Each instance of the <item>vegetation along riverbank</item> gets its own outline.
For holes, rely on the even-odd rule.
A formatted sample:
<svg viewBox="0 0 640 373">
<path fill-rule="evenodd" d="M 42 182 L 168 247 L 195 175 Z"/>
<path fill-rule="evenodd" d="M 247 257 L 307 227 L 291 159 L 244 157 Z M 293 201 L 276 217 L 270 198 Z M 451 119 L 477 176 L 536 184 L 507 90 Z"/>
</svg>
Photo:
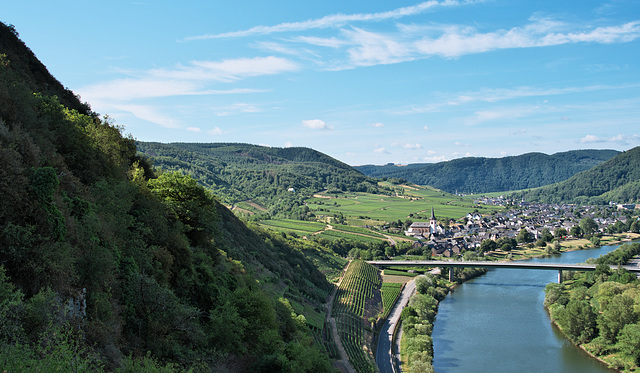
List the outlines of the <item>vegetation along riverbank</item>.
<svg viewBox="0 0 640 373">
<path fill-rule="evenodd" d="M 640 243 L 625 243 L 613 252 L 592 261 L 598 265 L 595 272 L 567 272 L 562 275 L 567 280 L 560 284 L 551 283 L 546 286 L 544 303 L 552 320 L 567 338 L 580 347 L 612 368 L 623 372 L 637 372 L 640 368 L 640 285 L 640 281 L 630 272 L 622 268 L 611 270 L 609 266 L 626 264 L 640 253 Z"/>
</svg>

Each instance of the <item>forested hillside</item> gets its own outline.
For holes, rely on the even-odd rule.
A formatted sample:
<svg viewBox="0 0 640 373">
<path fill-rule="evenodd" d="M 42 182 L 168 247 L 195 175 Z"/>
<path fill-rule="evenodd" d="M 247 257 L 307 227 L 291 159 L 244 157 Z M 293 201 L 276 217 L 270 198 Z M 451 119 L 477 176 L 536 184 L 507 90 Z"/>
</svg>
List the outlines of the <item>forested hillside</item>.
<svg viewBox="0 0 640 373">
<path fill-rule="evenodd" d="M 546 202 L 564 202 L 582 204 L 605 204 L 611 201 L 618 203 L 640 203 L 640 146 L 621 153 L 608 161 L 589 170 L 580 173 L 560 183 L 516 194 L 518 198 L 522 197 L 528 200 Z"/>
<path fill-rule="evenodd" d="M 243 372 L 311 372 L 331 370 L 329 360 L 313 340 L 309 322 L 293 308 L 319 310 L 332 286 L 304 254 L 330 262 L 335 257 L 314 245 L 246 226 L 193 178 L 169 171 L 157 176 L 145 158 L 138 155 L 134 140 L 122 134 L 122 128 L 98 116 L 46 72 L 10 26 L 0 23 L 0 233 L 0 371 L 134 371 Z"/>
<path fill-rule="evenodd" d="M 452 193 L 458 192 L 465 193 L 481 193 L 505 191 L 533 188 L 560 182 L 582 171 L 590 169 L 595 166 L 616 156 L 620 152 L 613 150 L 575 150 L 551 155 L 540 153 L 529 153 L 518 156 L 499 158 L 491 158 L 471 157 L 431 164 L 410 164 L 406 166 L 387 165 L 383 166 L 366 165 L 354 167 L 368 176 L 380 178 L 394 178 L 403 179 L 419 185 L 428 185 Z"/>
<path fill-rule="evenodd" d="M 363 175 L 349 166 L 313 149 L 296 147 L 288 148 L 276 148 L 245 144 L 209 143 L 173 143 L 169 144 L 138 142 L 138 150 L 151 159 L 156 167 L 169 171 L 180 171 L 197 179 L 205 186 L 210 189 L 226 204 L 231 205 L 244 200 L 251 200 L 269 209 L 270 214 L 303 219 L 307 211 L 303 208 L 305 198 L 325 189 L 334 190 L 368 192 L 373 193 L 379 190 L 376 181 Z"/>
</svg>

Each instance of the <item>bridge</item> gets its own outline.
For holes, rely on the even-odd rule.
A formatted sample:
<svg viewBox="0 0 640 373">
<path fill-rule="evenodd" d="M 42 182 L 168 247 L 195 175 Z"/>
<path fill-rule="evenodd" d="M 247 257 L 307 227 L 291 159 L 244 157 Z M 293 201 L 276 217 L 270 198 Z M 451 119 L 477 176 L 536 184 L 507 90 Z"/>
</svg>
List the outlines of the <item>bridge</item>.
<svg viewBox="0 0 640 373">
<path fill-rule="evenodd" d="M 558 283 L 562 283 L 562 271 L 595 271 L 597 265 L 593 264 L 580 264 L 548 263 L 522 262 L 516 261 L 508 262 L 486 261 L 453 261 L 431 260 L 407 260 L 403 261 L 387 260 L 380 260 L 376 261 L 368 261 L 366 262 L 377 267 L 396 266 L 402 266 L 443 267 L 449 267 L 449 280 L 453 282 L 453 268 L 508 268 L 525 269 L 554 270 L 558 270 Z M 640 274 L 640 266 L 619 266 L 634 273 Z M 616 265 L 609 265 L 612 271 L 620 267 Z"/>
</svg>

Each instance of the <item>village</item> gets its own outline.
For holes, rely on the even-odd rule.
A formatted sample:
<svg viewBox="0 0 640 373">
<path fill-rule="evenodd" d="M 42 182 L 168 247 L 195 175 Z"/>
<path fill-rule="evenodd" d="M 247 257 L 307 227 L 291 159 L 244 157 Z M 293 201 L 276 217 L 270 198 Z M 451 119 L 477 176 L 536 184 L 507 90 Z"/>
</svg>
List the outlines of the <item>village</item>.
<svg viewBox="0 0 640 373">
<path fill-rule="evenodd" d="M 405 235 L 413 238 L 412 251 L 426 254 L 430 251 L 432 256 L 455 257 L 469 250 L 483 252 L 483 241 L 503 242 L 523 244 L 538 242 L 551 242 L 550 238 L 569 239 L 584 236 L 579 223 L 584 220 L 591 225 L 593 232 L 587 232 L 589 236 L 608 233 L 619 233 L 630 231 L 637 233 L 640 223 L 636 216 L 639 205 L 623 205 L 611 204 L 607 206 L 580 206 L 565 204 L 549 204 L 527 203 L 523 201 L 517 203 L 520 208 L 485 216 L 477 212 L 469 213 L 460 221 L 449 220 L 445 225 L 437 220 L 435 210 L 431 208 L 431 216 L 428 222 L 413 222 L 405 232 Z M 510 202 L 499 199 L 492 199 L 488 201 L 478 201 L 482 203 L 501 205 Z M 495 244 L 485 246 L 496 248 Z"/>
</svg>

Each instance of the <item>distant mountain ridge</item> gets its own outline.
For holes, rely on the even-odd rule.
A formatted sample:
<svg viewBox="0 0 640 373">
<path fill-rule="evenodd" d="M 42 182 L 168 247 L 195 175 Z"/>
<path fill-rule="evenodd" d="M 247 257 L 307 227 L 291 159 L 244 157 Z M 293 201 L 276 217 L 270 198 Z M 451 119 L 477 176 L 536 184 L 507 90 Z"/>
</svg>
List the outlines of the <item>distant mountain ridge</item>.
<svg viewBox="0 0 640 373">
<path fill-rule="evenodd" d="M 353 167 L 368 176 L 380 178 L 400 178 L 419 185 L 428 185 L 448 192 L 477 193 L 495 192 L 533 188 L 555 183 L 565 180 L 578 173 L 587 170 L 616 156 L 619 152 L 615 150 L 575 150 L 549 155 L 542 153 L 529 153 L 517 156 L 497 158 L 469 157 L 431 164 L 410 164 L 406 166 L 387 165 L 381 166 L 369 165 L 357 166 Z"/>
<path fill-rule="evenodd" d="M 581 172 L 562 182 L 528 191 L 517 193 L 517 197 L 523 197 L 527 200 L 546 202 L 567 202 L 579 204 L 605 204 L 611 201 L 618 203 L 640 203 L 640 146 L 618 154 L 613 158 L 591 169 Z"/>
<path fill-rule="evenodd" d="M 169 171 L 180 171 L 197 179 L 226 204 L 234 204 L 240 201 L 251 199 L 269 208 L 272 213 L 276 211 L 287 211 L 303 205 L 303 199 L 325 189 L 347 191 L 374 192 L 380 190 L 375 180 L 364 175 L 350 166 L 316 150 L 300 147 L 280 148 L 238 143 L 173 143 L 137 142 L 138 151 L 151 159 L 156 167 Z"/>
</svg>

